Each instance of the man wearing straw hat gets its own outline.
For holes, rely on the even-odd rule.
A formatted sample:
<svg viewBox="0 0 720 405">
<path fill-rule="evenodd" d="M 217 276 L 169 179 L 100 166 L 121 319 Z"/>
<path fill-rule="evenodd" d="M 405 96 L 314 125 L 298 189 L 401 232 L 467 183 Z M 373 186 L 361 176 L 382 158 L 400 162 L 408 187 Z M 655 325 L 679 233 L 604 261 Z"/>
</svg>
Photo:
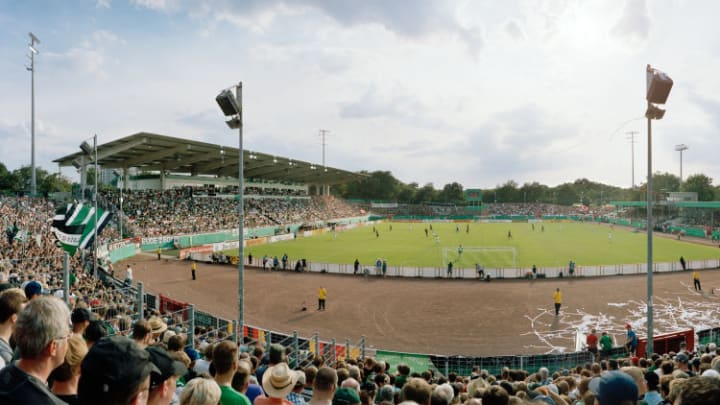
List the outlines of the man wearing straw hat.
<svg viewBox="0 0 720 405">
<path fill-rule="evenodd" d="M 267 369 L 262 378 L 262 386 L 268 397 L 257 397 L 254 402 L 254 405 L 293 405 L 286 397 L 292 392 L 298 380 L 298 374 L 290 369 L 287 363 L 281 362 Z"/>
</svg>

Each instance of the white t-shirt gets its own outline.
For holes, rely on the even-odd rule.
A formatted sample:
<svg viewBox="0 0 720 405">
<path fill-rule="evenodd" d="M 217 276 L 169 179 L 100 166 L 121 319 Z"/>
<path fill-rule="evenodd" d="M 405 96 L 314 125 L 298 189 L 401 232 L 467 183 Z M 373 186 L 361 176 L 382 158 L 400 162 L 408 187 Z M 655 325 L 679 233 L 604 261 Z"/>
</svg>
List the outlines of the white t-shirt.
<svg viewBox="0 0 720 405">
<path fill-rule="evenodd" d="M 131 267 L 127 267 L 126 272 L 125 279 L 128 280 L 133 280 L 132 271 Z"/>
</svg>

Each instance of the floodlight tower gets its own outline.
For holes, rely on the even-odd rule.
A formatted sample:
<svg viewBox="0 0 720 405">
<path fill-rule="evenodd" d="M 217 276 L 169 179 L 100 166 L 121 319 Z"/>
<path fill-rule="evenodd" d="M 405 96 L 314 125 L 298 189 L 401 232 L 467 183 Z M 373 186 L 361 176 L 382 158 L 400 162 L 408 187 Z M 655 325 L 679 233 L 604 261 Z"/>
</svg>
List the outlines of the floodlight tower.
<svg viewBox="0 0 720 405">
<path fill-rule="evenodd" d="M 652 230 L 653 232 L 652 215 L 652 128 L 651 124 L 653 119 L 658 120 L 664 118 L 665 110 L 656 106 L 665 104 L 673 85 L 673 80 L 666 74 L 652 67 L 648 64 L 646 68 L 646 91 L 647 109 L 645 115 L 647 119 L 647 135 L 648 139 L 647 164 L 647 188 L 646 192 L 647 214 L 647 322 L 647 347 L 646 345 L 647 358 L 651 357 L 654 347 L 653 338 L 653 251 Z"/>
<path fill-rule="evenodd" d="M 242 81 L 235 86 L 235 95 L 229 88 L 221 91 L 216 98 L 216 102 L 226 117 L 231 117 L 226 123 L 230 129 L 238 129 L 239 133 L 239 144 L 238 157 L 239 161 L 238 182 L 239 187 L 238 196 L 239 200 L 238 205 L 239 220 L 238 221 L 239 252 L 238 269 L 238 324 L 235 332 L 238 339 L 242 342 L 244 327 L 244 248 L 243 244 L 244 240 L 244 189 L 244 177 L 243 134 L 242 107 Z"/>
<path fill-rule="evenodd" d="M 31 72 L 31 187 L 30 194 L 34 197 L 37 191 L 36 186 L 35 148 L 35 116 L 34 93 L 34 56 L 39 53 L 35 45 L 40 43 L 40 41 L 31 31 L 29 34 L 30 40 L 29 47 L 30 53 L 29 57 L 31 62 L 29 67 L 26 66 L 26 69 Z"/>
<path fill-rule="evenodd" d="M 683 162 L 682 158 L 683 154 L 683 151 L 687 150 L 688 148 L 689 147 L 684 144 L 680 144 L 675 146 L 675 151 L 678 151 L 680 154 L 680 185 L 682 184 L 683 178 L 683 173 L 682 166 Z"/>
</svg>

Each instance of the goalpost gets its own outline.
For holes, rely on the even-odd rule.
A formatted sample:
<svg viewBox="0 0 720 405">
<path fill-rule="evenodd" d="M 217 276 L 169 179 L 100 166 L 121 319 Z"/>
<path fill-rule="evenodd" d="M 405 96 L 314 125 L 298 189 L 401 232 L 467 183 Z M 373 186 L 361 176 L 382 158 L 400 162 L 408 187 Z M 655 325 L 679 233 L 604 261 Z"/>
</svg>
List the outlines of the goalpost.
<svg viewBox="0 0 720 405">
<path fill-rule="evenodd" d="M 484 268 L 517 268 L 517 251 L 516 247 L 510 246 L 464 246 L 460 255 L 458 248 L 444 247 L 442 251 L 443 266 L 446 267 L 449 261 L 452 261 L 455 268 L 475 268 L 475 264 L 480 264 Z"/>
</svg>

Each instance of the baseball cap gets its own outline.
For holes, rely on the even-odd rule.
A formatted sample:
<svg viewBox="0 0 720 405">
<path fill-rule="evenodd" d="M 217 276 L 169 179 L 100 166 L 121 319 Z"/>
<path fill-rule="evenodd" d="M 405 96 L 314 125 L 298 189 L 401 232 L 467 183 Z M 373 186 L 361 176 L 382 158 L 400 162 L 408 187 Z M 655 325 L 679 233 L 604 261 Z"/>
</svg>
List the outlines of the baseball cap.
<svg viewBox="0 0 720 405">
<path fill-rule="evenodd" d="M 675 356 L 675 360 L 680 363 L 688 363 L 688 356 L 684 353 L 681 352 Z"/>
<path fill-rule="evenodd" d="M 29 282 L 25 285 L 24 290 L 26 297 L 29 299 L 35 295 L 40 295 L 43 293 L 43 289 L 41 284 L 37 281 L 34 280 Z"/>
<path fill-rule="evenodd" d="M 638 398 L 638 388 L 634 380 L 626 373 L 619 371 L 612 371 L 605 374 L 599 379 L 598 390 L 595 396 L 603 403 L 613 404 L 625 401 L 630 401 L 637 402 Z"/>
<path fill-rule="evenodd" d="M 92 346 L 81 365 L 82 372 L 78 386 L 78 394 L 80 398 L 86 398 L 91 402 L 101 403 L 105 395 L 113 395 L 136 386 L 141 383 L 153 372 L 160 373 L 159 369 L 150 361 L 150 355 L 147 351 L 143 350 L 132 340 L 123 336 L 103 337 Z"/>
<path fill-rule="evenodd" d="M 71 316 L 71 322 L 74 324 L 83 322 L 88 321 L 91 319 L 91 315 L 89 311 L 85 308 L 76 308 L 72 311 Z"/>
<path fill-rule="evenodd" d="M 169 378 L 173 376 L 181 377 L 185 375 L 188 371 L 185 365 L 181 362 L 173 359 L 169 355 L 164 349 L 158 346 L 150 346 L 145 349 L 149 354 L 151 363 L 160 371 L 155 371 L 151 372 L 151 389 L 158 387 Z"/>
<path fill-rule="evenodd" d="M 361 402 L 358 393 L 353 389 L 347 387 L 337 388 L 332 401 L 332 405 L 345 405 L 358 404 Z"/>
</svg>

